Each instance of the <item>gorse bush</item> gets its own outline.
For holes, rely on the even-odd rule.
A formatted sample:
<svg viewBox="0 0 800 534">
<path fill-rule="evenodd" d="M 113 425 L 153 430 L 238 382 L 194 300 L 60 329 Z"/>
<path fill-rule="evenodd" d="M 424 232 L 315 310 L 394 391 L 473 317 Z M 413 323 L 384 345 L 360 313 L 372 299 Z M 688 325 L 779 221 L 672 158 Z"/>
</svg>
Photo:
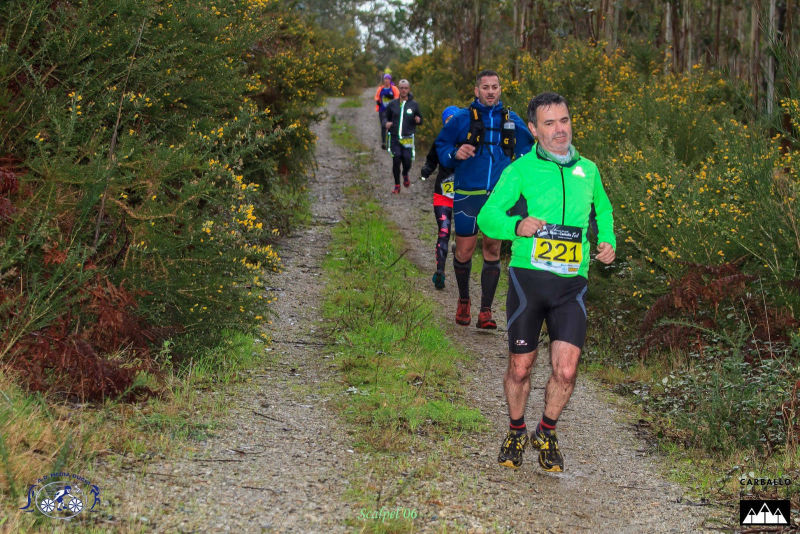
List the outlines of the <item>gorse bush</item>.
<svg viewBox="0 0 800 534">
<path fill-rule="evenodd" d="M 734 105 L 741 90 L 712 71 L 696 68 L 689 74 L 662 74 L 660 67 L 644 73 L 622 52 L 608 57 L 600 49 L 576 44 L 544 61 L 525 61 L 515 95 L 527 97 L 547 89 L 562 92 L 572 103 L 575 143 L 581 151 L 599 163 L 613 204 L 623 252 L 634 251 L 642 263 L 636 266 L 644 272 L 678 278 L 687 267 L 678 260 L 709 265 L 721 264 L 743 256 L 748 258 L 745 269 L 763 279 L 772 303 L 797 307 L 800 299 L 784 290 L 786 282 L 795 277 L 800 252 L 796 219 L 798 208 L 795 195 L 782 193 L 780 189 L 797 189 L 798 175 L 790 153 L 780 152 L 778 138 L 770 138 L 766 129 L 742 115 Z M 643 288 L 634 288 L 632 292 L 641 297 Z"/>
<path fill-rule="evenodd" d="M 313 141 L 310 126 L 325 90 L 338 91 L 339 71 L 340 58 L 352 56 L 352 51 L 326 48 L 313 29 L 282 2 L 247 0 L 218 3 L 212 1 L 62 2 L 11 0 L 0 5 L 0 219 L 0 359 L 23 371 L 24 380 L 35 389 L 59 388 L 91 399 L 125 392 L 137 369 L 152 369 L 151 344 L 172 336 L 175 354 L 193 358 L 217 343 L 229 331 L 253 332 L 268 313 L 269 296 L 264 289 L 265 274 L 281 266 L 272 244 L 275 237 L 295 223 L 303 209 L 304 182 Z"/>
</svg>

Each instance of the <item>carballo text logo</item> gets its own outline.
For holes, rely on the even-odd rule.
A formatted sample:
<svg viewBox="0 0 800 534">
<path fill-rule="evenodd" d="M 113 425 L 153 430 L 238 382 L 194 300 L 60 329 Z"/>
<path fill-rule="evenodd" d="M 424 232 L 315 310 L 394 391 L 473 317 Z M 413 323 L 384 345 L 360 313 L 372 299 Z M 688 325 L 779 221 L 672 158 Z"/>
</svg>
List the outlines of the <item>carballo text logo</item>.
<svg viewBox="0 0 800 534">
<path fill-rule="evenodd" d="M 27 504 L 19 509 L 29 512 L 36 510 L 49 517 L 56 519 L 70 519 L 85 511 L 92 512 L 101 501 L 99 487 L 79 475 L 59 472 L 46 475 L 38 479 L 36 483 L 29 486 L 27 494 Z"/>
</svg>

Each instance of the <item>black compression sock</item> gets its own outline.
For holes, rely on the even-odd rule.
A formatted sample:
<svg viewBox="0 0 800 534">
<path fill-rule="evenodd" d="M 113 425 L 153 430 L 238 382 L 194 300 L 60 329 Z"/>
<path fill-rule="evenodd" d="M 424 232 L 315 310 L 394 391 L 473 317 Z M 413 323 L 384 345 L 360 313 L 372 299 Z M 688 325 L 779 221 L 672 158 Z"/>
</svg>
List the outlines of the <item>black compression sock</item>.
<svg viewBox="0 0 800 534">
<path fill-rule="evenodd" d="M 557 419 L 555 420 L 549 418 L 543 414 L 542 418 L 540 422 L 537 426 L 537 432 L 541 431 L 542 432 L 547 435 L 551 434 L 555 430 L 557 422 Z"/>
<path fill-rule="evenodd" d="M 499 260 L 493 261 L 484 260 L 481 276 L 481 308 L 491 308 L 500 276 L 500 264 Z"/>
<path fill-rule="evenodd" d="M 468 262 L 463 263 L 459 261 L 454 257 L 453 260 L 454 271 L 459 291 L 459 298 L 464 299 L 469 299 L 469 280 L 472 263 L 471 257 Z"/>
<path fill-rule="evenodd" d="M 526 424 L 524 418 L 524 414 L 522 418 L 516 419 L 510 419 L 510 423 L 509 427 L 511 431 L 518 433 L 526 433 Z"/>
</svg>

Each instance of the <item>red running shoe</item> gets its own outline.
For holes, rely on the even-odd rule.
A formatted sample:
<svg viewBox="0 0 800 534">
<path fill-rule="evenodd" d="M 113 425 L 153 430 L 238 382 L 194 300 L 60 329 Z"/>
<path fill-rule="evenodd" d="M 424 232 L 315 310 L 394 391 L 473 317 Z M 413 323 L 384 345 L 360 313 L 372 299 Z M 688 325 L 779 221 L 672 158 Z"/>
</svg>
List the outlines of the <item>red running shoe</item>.
<svg viewBox="0 0 800 534">
<path fill-rule="evenodd" d="M 462 325 L 469 325 L 471 321 L 470 308 L 470 299 L 464 299 L 458 298 L 458 304 L 455 319 L 455 323 Z"/>
<path fill-rule="evenodd" d="M 486 307 L 481 307 L 476 325 L 477 328 L 486 329 L 496 329 L 497 325 L 495 321 L 492 316 L 492 312 L 490 308 Z"/>
<path fill-rule="evenodd" d="M 400 192 L 400 185 L 398 184 L 396 184 L 393 189 L 392 192 L 392 194 L 399 194 Z"/>
<path fill-rule="evenodd" d="M 404 175 L 403 178 L 403 183 L 404 187 L 408 188 L 410 185 L 410 181 L 408 175 Z"/>
</svg>

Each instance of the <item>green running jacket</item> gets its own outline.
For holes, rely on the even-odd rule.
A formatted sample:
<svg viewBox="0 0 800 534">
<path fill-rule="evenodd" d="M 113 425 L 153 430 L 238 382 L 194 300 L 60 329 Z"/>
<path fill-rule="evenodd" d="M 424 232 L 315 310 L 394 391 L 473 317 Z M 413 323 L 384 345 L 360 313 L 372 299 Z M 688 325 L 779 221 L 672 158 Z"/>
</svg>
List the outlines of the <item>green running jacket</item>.
<svg viewBox="0 0 800 534">
<path fill-rule="evenodd" d="M 567 277 L 579 275 L 588 278 L 590 251 L 587 235 L 588 222 L 592 203 L 595 207 L 598 230 L 598 243 L 607 242 L 616 249 L 616 240 L 613 229 L 613 209 L 603 186 L 596 164 L 576 153 L 571 163 L 563 166 L 541 156 L 537 145 L 529 153 L 510 164 L 503 172 L 496 186 L 478 215 L 478 226 L 483 233 L 491 238 L 512 241 L 512 253 L 510 266 L 529 269 L 548 270 L 535 267 L 532 258 L 534 237 L 518 237 L 515 232 L 517 223 L 524 217 L 517 215 L 508 215 L 507 211 L 523 196 L 527 203 L 527 215 L 543 220 L 547 223 L 581 228 L 580 250 L 565 254 L 581 260 L 576 264 L 577 272 L 569 274 L 558 272 L 554 274 Z M 551 256 L 559 252 L 558 248 L 551 252 Z"/>
</svg>

